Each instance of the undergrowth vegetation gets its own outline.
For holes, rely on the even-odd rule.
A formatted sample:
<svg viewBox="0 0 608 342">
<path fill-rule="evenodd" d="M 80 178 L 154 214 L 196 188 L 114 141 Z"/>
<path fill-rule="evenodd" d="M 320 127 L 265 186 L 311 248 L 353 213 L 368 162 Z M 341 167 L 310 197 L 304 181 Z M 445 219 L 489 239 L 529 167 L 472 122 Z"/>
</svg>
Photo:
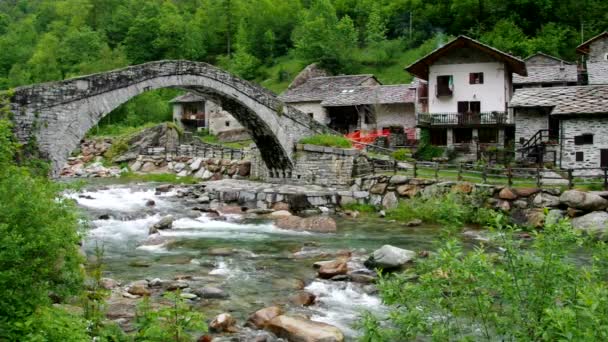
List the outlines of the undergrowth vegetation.
<svg viewBox="0 0 608 342">
<path fill-rule="evenodd" d="M 328 147 L 349 148 L 353 147 L 351 141 L 342 136 L 327 134 L 320 134 L 302 138 L 299 142 L 301 144 L 307 144 Z"/>
<path fill-rule="evenodd" d="M 426 259 L 418 259 L 413 268 L 402 273 L 381 275 L 378 284 L 382 298 L 391 309 L 386 318 L 365 314 L 361 322 L 365 341 L 402 341 L 407 340 L 464 341 L 599 341 L 608 339 L 608 286 L 606 282 L 608 249 L 605 243 L 586 240 L 575 231 L 567 220 L 545 225 L 543 229 L 533 234 L 532 243 L 519 238 L 520 227 L 505 224 L 505 218 L 498 213 L 490 225 L 491 230 L 497 233 L 491 249 L 483 244 L 474 248 L 465 248 L 458 235 L 459 229 L 448 228 L 435 251 Z M 582 245 L 586 247 L 586 258 L 574 258 Z"/>
<path fill-rule="evenodd" d="M 143 174 L 131 172 L 123 172 L 120 176 L 121 179 L 130 181 L 145 182 L 172 183 L 170 184 L 195 184 L 200 180 L 192 176 L 188 176 L 180 177 L 175 174 L 169 173 L 151 173 Z"/>
</svg>

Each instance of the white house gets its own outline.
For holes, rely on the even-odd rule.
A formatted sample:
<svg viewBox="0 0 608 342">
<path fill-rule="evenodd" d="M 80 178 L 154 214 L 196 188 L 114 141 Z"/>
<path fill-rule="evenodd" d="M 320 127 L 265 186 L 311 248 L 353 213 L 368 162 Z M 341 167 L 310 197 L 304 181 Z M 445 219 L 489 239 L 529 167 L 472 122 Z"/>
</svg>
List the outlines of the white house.
<svg viewBox="0 0 608 342">
<path fill-rule="evenodd" d="M 427 112 L 417 114 L 419 127 L 430 131 L 431 144 L 453 148 L 472 153 L 481 146 L 496 146 L 503 147 L 514 139 L 514 122 L 507 110 L 507 105 L 512 95 L 512 74 L 527 75 L 525 62 L 520 59 L 465 36 L 459 37 L 434 51 L 405 68 L 406 70 L 417 77 L 428 82 Z"/>
</svg>

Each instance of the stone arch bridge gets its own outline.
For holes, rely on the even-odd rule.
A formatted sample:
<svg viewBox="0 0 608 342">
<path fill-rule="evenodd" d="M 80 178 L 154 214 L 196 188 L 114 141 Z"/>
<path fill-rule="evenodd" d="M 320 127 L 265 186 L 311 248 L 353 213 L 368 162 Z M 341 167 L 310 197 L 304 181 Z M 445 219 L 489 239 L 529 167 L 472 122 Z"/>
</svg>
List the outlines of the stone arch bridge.
<svg viewBox="0 0 608 342">
<path fill-rule="evenodd" d="M 320 133 L 330 133 L 331 130 L 298 110 L 283 103 L 270 91 L 234 76 L 227 72 L 205 63 L 186 61 L 157 61 L 102 73 L 55 82 L 34 85 L 17 88 L 11 100 L 11 107 L 16 135 L 23 144 L 34 138 L 41 154 L 51 162 L 54 176 L 58 173 L 72 151 L 77 148 L 82 138 L 102 118 L 123 103 L 146 91 L 162 88 L 181 88 L 215 99 L 247 129 L 257 146 L 266 165 L 270 170 L 287 171 L 292 169 L 294 144 L 303 137 Z"/>
</svg>

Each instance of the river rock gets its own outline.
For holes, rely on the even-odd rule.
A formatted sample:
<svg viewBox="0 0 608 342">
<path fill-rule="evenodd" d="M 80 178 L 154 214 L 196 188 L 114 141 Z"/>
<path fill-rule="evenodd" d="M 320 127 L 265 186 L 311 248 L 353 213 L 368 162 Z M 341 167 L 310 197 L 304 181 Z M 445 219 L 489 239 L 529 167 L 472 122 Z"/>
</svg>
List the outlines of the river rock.
<svg viewBox="0 0 608 342">
<path fill-rule="evenodd" d="M 156 192 L 164 193 L 168 192 L 174 188 L 174 185 L 170 184 L 164 184 L 157 187 L 155 188 Z"/>
<path fill-rule="evenodd" d="M 555 207 L 559 206 L 560 202 L 560 198 L 546 193 L 540 192 L 542 193 L 539 193 L 534 197 L 533 204 L 535 207 L 540 208 Z"/>
<path fill-rule="evenodd" d="M 516 194 L 509 188 L 505 187 L 500 191 L 498 196 L 500 199 L 507 200 L 514 200 L 518 198 L 517 194 Z"/>
<path fill-rule="evenodd" d="M 325 216 L 316 216 L 303 218 L 295 216 L 289 216 L 285 217 L 281 217 L 277 219 L 275 224 L 280 228 L 284 229 L 300 231 L 309 231 L 325 233 L 336 232 L 337 230 L 337 226 L 335 221 L 333 218 Z"/>
<path fill-rule="evenodd" d="M 150 291 L 147 289 L 147 285 L 141 284 L 133 284 L 131 285 L 130 285 L 127 291 L 130 294 L 138 296 L 146 296 L 150 295 Z"/>
<path fill-rule="evenodd" d="M 566 205 L 573 208 L 588 211 L 597 211 L 606 209 L 608 206 L 608 201 L 600 196 L 585 192 L 576 190 L 568 190 L 563 193 L 559 198 L 562 204 Z"/>
<path fill-rule="evenodd" d="M 209 327 L 211 331 L 216 333 L 227 332 L 234 333 L 238 331 L 236 327 L 236 320 L 228 313 L 222 313 L 217 316 L 210 322 Z"/>
<path fill-rule="evenodd" d="M 216 287 L 209 286 L 205 286 L 205 287 L 198 289 L 194 290 L 193 292 L 198 296 L 202 298 L 209 299 L 225 299 L 229 297 L 230 296 L 223 291 L 223 290 Z"/>
<path fill-rule="evenodd" d="M 253 326 L 259 329 L 263 329 L 267 327 L 268 322 L 278 316 L 282 315 L 283 311 L 280 307 L 276 306 L 270 306 L 272 307 L 267 307 L 259 310 L 250 316 L 247 322 L 248 324 Z"/>
<path fill-rule="evenodd" d="M 581 230 L 587 234 L 602 240 L 608 240 L 608 213 L 603 211 L 596 211 L 582 216 L 573 218 L 571 221 L 574 228 Z"/>
<path fill-rule="evenodd" d="M 412 261 L 413 261 L 416 256 L 415 252 L 409 250 L 403 249 L 389 245 L 385 245 L 373 252 L 371 256 L 365 261 L 365 266 L 369 268 L 375 268 L 392 269 L 399 268 Z"/>
<path fill-rule="evenodd" d="M 102 278 L 100 282 L 101 287 L 107 290 L 110 290 L 115 288 L 120 285 L 119 282 L 111 278 Z"/>
<path fill-rule="evenodd" d="M 398 205 L 398 200 L 394 192 L 390 191 L 392 192 L 389 192 L 385 195 L 384 196 L 382 200 L 382 204 L 383 208 L 388 209 L 393 209 L 397 207 Z"/>
<path fill-rule="evenodd" d="M 334 326 L 325 323 L 317 322 L 298 317 L 293 317 L 284 315 L 280 315 L 269 321 L 266 329 L 274 333 L 279 337 L 285 338 L 290 341 L 307 342 L 340 342 L 344 341 L 344 335 L 339 329 Z"/>
<path fill-rule="evenodd" d="M 345 260 L 337 259 L 339 260 L 335 260 L 321 264 L 318 270 L 318 277 L 325 279 L 329 279 L 337 275 L 342 275 L 348 272 L 347 264 Z"/>
<path fill-rule="evenodd" d="M 174 219 L 175 218 L 171 215 L 167 215 L 160 220 L 149 228 L 149 235 L 154 234 L 161 230 L 171 229 Z"/>
<path fill-rule="evenodd" d="M 174 281 L 176 282 L 172 282 L 167 286 L 167 290 L 170 291 L 174 291 L 186 288 L 190 287 L 188 286 L 190 285 L 186 282 L 182 281 Z"/>
<path fill-rule="evenodd" d="M 289 298 L 292 303 L 296 305 L 303 306 L 309 306 L 315 303 L 316 297 L 315 295 L 307 291 L 300 291 L 293 295 Z"/>
</svg>

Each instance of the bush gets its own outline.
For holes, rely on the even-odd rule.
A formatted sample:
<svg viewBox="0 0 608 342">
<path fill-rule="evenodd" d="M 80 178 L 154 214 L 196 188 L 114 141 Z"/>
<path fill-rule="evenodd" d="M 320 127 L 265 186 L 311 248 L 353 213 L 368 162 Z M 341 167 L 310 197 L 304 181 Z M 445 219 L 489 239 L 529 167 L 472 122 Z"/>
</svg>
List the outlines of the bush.
<svg viewBox="0 0 608 342">
<path fill-rule="evenodd" d="M 104 153 L 104 156 L 107 160 L 112 161 L 123 154 L 128 151 L 129 147 L 127 142 L 126 139 L 122 138 L 123 139 L 115 139 L 112 143 L 111 147 Z"/>
<path fill-rule="evenodd" d="M 352 148 L 352 142 L 343 136 L 326 134 L 320 134 L 300 139 L 299 143 L 303 144 L 307 144 L 321 146 L 343 148 Z"/>
<path fill-rule="evenodd" d="M 466 250 L 453 231 L 447 231 L 445 239 L 428 259 L 419 259 L 411 270 L 398 274 L 380 276 L 378 286 L 383 300 L 392 308 L 386 323 L 369 314 L 363 317 L 361 325 L 365 333 L 363 340 L 372 341 L 420 340 L 553 341 L 561 340 L 580 341 L 599 341 L 608 339 L 608 286 L 606 282 L 608 249 L 606 244 L 584 241 L 566 220 L 553 224 L 547 224 L 542 231 L 535 234 L 532 244 L 528 247 L 518 237 L 519 227 L 504 225 L 502 215 L 497 215 L 492 226 L 498 233 L 498 249 L 489 250 L 484 246 Z M 587 243 L 592 257 L 585 263 L 571 256 L 583 243 Z"/>
<path fill-rule="evenodd" d="M 414 156 L 418 159 L 427 161 L 431 161 L 433 158 L 440 157 L 444 155 L 444 149 L 440 147 L 431 145 L 432 144 L 424 144 L 419 147 Z"/>
<path fill-rule="evenodd" d="M 405 161 L 411 158 L 411 152 L 409 149 L 401 148 L 403 149 L 398 149 L 392 152 L 391 155 L 395 160 L 401 161 Z"/>
</svg>

